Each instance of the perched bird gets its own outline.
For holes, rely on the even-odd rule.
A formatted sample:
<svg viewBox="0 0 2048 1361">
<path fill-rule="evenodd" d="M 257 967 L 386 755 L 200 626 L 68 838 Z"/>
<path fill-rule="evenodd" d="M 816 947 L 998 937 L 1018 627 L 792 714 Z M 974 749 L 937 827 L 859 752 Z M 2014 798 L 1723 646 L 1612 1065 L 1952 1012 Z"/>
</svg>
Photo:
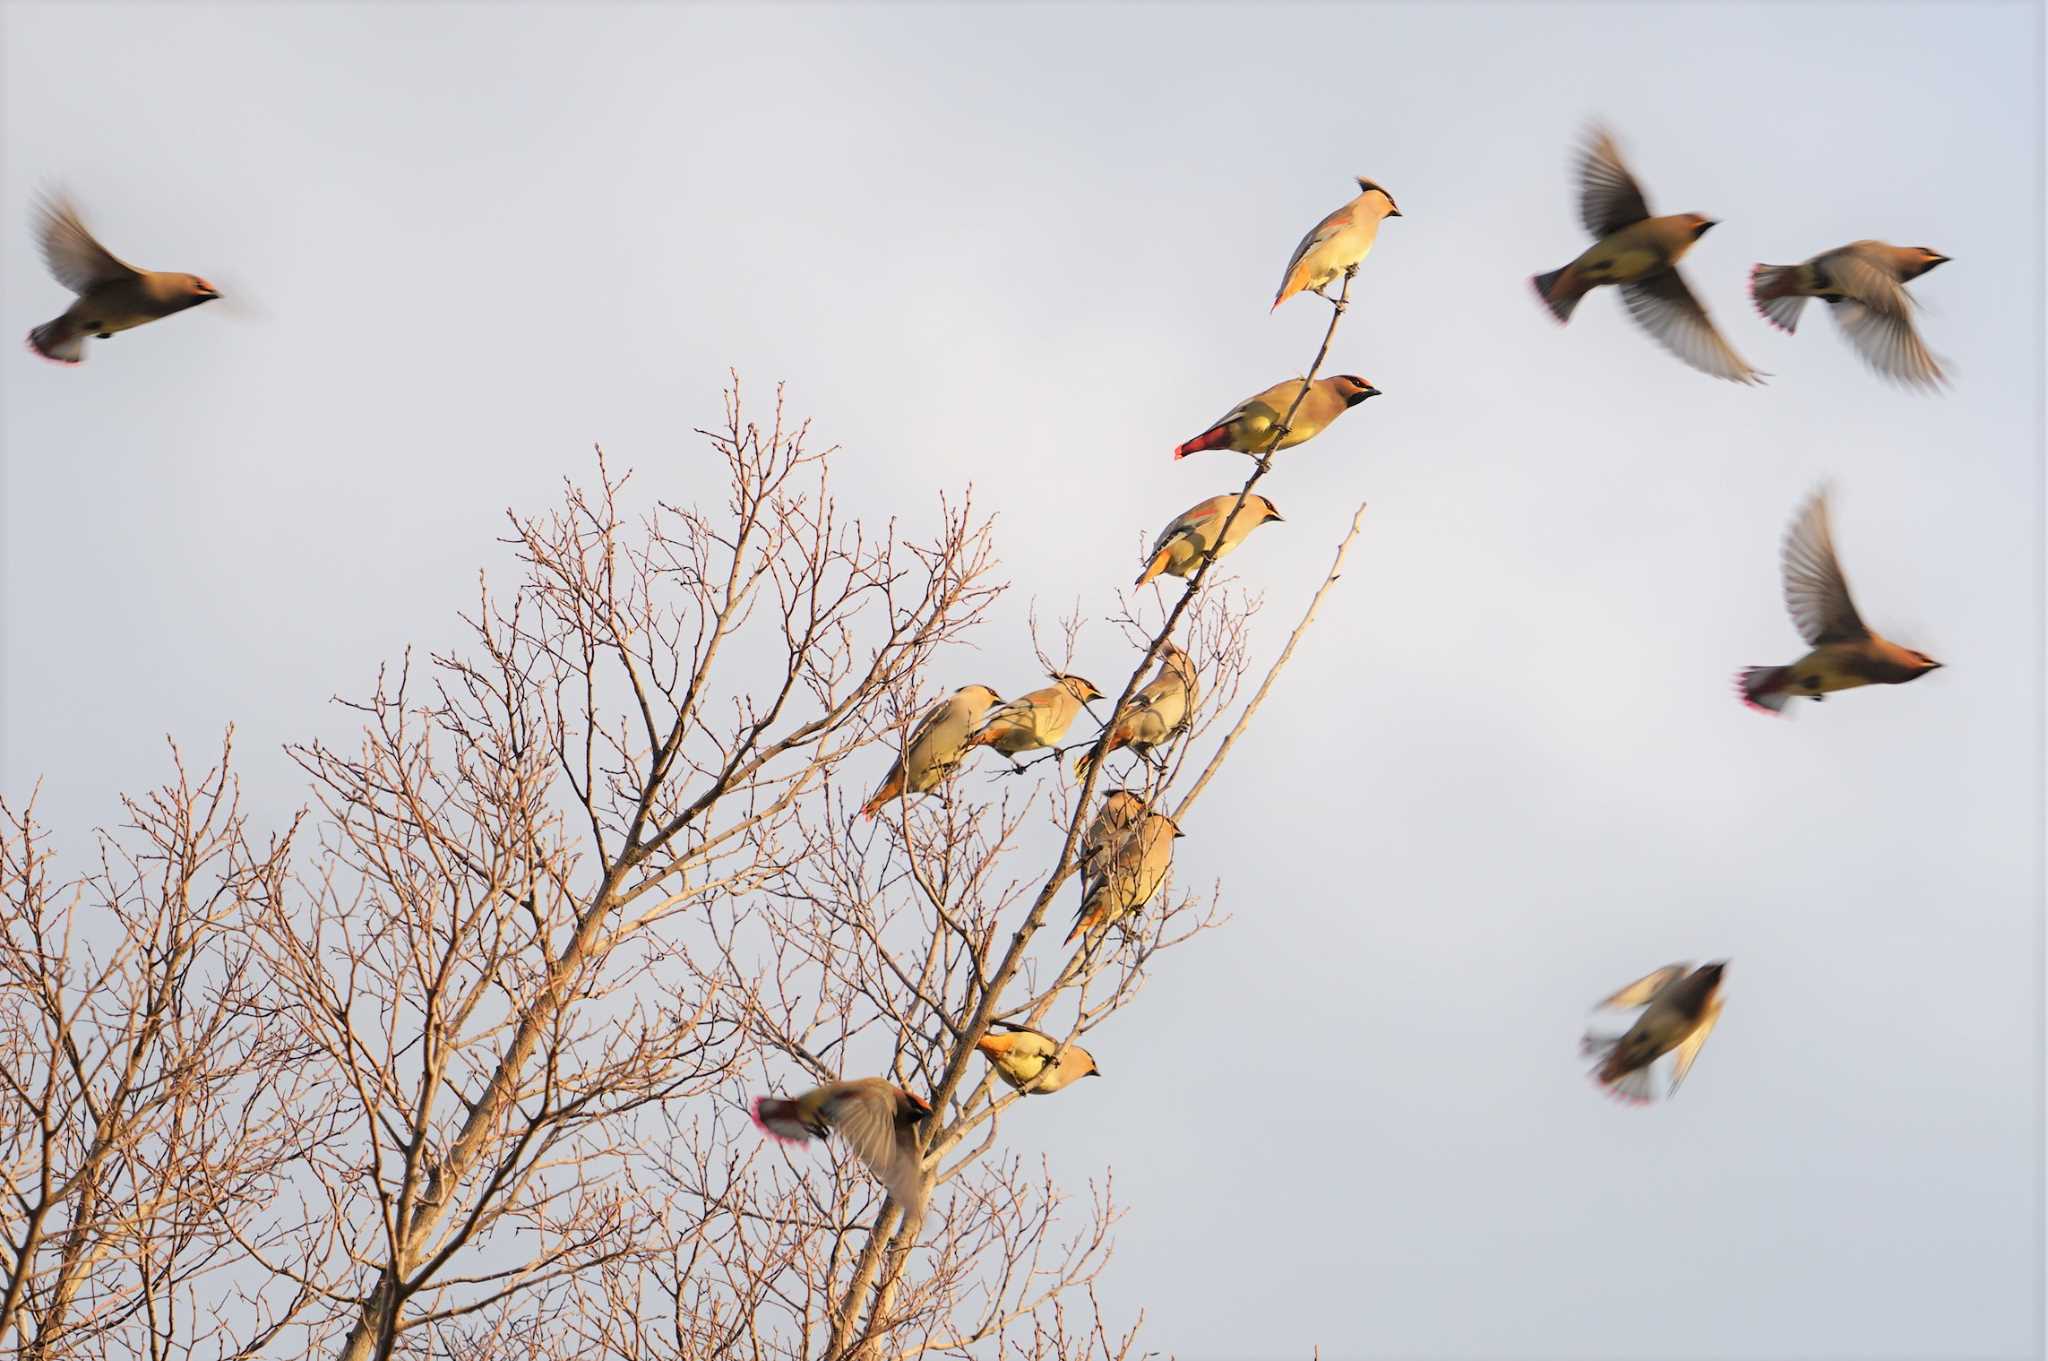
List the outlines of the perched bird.
<svg viewBox="0 0 2048 1361">
<path fill-rule="evenodd" d="M 1273 310 L 1297 293 L 1308 290 L 1326 298 L 1322 288 L 1359 266 L 1373 248 L 1382 219 L 1402 215 L 1389 194 L 1371 179 L 1356 177 L 1360 194 L 1325 217 L 1301 239 L 1289 261 L 1272 306 Z"/>
<path fill-rule="evenodd" d="M 1568 321 L 1580 299 L 1592 288 L 1617 283 L 1631 317 L 1658 342 L 1690 366 L 1717 377 L 1743 383 L 1759 383 L 1765 376 L 1739 357 L 1717 331 L 1707 314 L 1674 266 L 1716 222 L 1697 213 L 1651 217 L 1641 189 L 1621 159 L 1611 135 L 1597 127 L 1590 132 L 1579 161 L 1581 218 L 1597 242 L 1565 267 L 1532 278 L 1535 291 L 1560 323 Z"/>
<path fill-rule="evenodd" d="M 1267 497 L 1232 492 L 1210 498 L 1186 510 L 1159 534 L 1145 568 L 1135 585 L 1141 587 L 1164 572 L 1184 579 L 1192 575 L 1212 549 L 1218 559 L 1236 549 L 1255 528 L 1269 521 L 1284 519 Z M 1243 509 L 1236 509 L 1242 495 Z"/>
<path fill-rule="evenodd" d="M 1302 388 L 1298 376 L 1276 384 L 1238 404 L 1199 435 L 1176 447 L 1174 454 L 1176 461 L 1190 454 L 1219 448 L 1259 456 L 1266 455 L 1275 430 Z M 1275 450 L 1292 448 L 1313 438 L 1351 407 L 1382 393 L 1364 379 L 1350 374 L 1314 380 Z"/>
<path fill-rule="evenodd" d="M 792 1099 L 757 1097 L 750 1110 L 756 1128 L 785 1143 L 800 1144 L 812 1139 L 822 1140 L 835 1131 L 912 1218 L 921 1209 L 928 1187 L 914 1127 L 933 1114 L 929 1102 L 878 1076 L 827 1083 Z"/>
<path fill-rule="evenodd" d="M 1137 793 L 1127 789 L 1116 789 L 1108 792 L 1099 806 L 1096 816 L 1084 833 L 1081 841 L 1078 868 L 1084 900 L 1091 880 L 1100 876 L 1104 864 L 1145 810 L 1145 800 Z"/>
<path fill-rule="evenodd" d="M 862 807 L 861 816 L 867 820 L 906 791 L 918 795 L 934 789 L 954 771 L 967 751 L 969 734 L 990 707 L 1002 701 L 995 691 L 983 685 L 969 685 L 929 707 L 918 721 L 902 754 L 893 762 L 883 782 Z"/>
<path fill-rule="evenodd" d="M 1174 644 L 1168 642 L 1163 648 L 1156 672 L 1135 694 L 1110 725 L 1110 738 L 1103 755 L 1128 746 L 1143 757 L 1181 731 L 1191 714 L 1200 689 L 1192 660 Z M 1085 751 L 1076 761 L 1076 776 L 1085 779 L 1092 762 Z"/>
<path fill-rule="evenodd" d="M 1902 247 L 1865 239 L 1829 250 L 1798 265 L 1776 266 L 1757 264 L 1750 274 L 1751 297 L 1766 321 L 1791 334 L 1807 299 L 1814 296 L 1828 303 L 1838 324 L 1865 362 L 1880 374 L 1910 387 L 1935 388 L 1947 380 L 1938 361 L 1927 351 L 1914 326 L 1911 313 L 1914 301 L 1902 286 L 1950 259 L 1926 247 Z"/>
<path fill-rule="evenodd" d="M 1819 701 L 1828 693 L 1873 684 L 1903 684 L 1942 666 L 1925 654 L 1894 644 L 1869 629 L 1855 608 L 1833 546 L 1826 488 L 1811 495 L 1787 531 L 1781 552 L 1785 601 L 1797 628 L 1812 650 L 1791 665 L 1750 667 L 1739 674 L 1736 684 L 1745 703 L 1760 710 L 1782 711 L 1793 696 L 1803 695 Z"/>
<path fill-rule="evenodd" d="M 1727 961 L 1707 964 L 1689 973 L 1689 963 L 1672 964 L 1645 976 L 1597 1004 L 1599 1008 L 1645 1009 L 1632 1026 L 1618 1038 L 1587 1034 L 1581 1052 L 1601 1060 L 1592 1075 L 1612 1096 L 1637 1104 L 1647 1103 L 1653 1096 L 1651 1064 L 1674 1049 L 1678 1055 L 1665 1096 L 1676 1094 L 1720 1015 L 1724 1001 L 1720 992 Z"/>
<path fill-rule="evenodd" d="M 55 198 L 39 203 L 36 228 L 46 265 L 58 281 L 79 296 L 62 315 L 28 332 L 27 344 L 38 355 L 63 364 L 83 363 L 86 337 L 105 338 L 218 298 L 218 289 L 198 275 L 136 269 L 111 254 L 90 234 L 67 199 Z"/>
<path fill-rule="evenodd" d="M 1055 685 L 1037 690 L 987 710 L 968 737 L 967 747 L 992 746 L 1015 764 L 1015 756 L 1021 752 L 1057 746 L 1086 702 L 1102 696 L 1090 681 L 1076 675 L 1052 673 Z"/>
<path fill-rule="evenodd" d="M 1092 1055 L 1078 1044 L 1069 1044 L 1047 1073 L 1047 1062 L 1059 1049 L 1058 1041 L 1038 1030 L 996 1021 L 1006 1034 L 986 1034 L 975 1044 L 978 1051 L 986 1058 L 1000 1078 L 1011 1087 L 1021 1089 L 1036 1079 L 1040 1079 L 1028 1094 L 1051 1094 L 1084 1077 L 1102 1075 Z"/>
<path fill-rule="evenodd" d="M 1157 891 L 1171 865 L 1172 841 L 1184 835 L 1170 817 L 1156 812 L 1146 812 L 1116 846 L 1113 851 L 1098 862 L 1099 874 L 1084 885 L 1084 898 L 1073 925 L 1063 944 L 1071 944 L 1076 938 L 1111 924 L 1147 903 Z"/>
</svg>

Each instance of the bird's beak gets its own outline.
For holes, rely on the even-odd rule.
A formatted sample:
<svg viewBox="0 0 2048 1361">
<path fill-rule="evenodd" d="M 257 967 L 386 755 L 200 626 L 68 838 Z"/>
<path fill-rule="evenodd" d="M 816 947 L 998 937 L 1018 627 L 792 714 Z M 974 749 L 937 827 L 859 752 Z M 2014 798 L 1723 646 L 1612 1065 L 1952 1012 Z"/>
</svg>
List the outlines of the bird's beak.
<svg viewBox="0 0 2048 1361">
<path fill-rule="evenodd" d="M 1943 668 L 1944 664 L 1930 659 L 1926 669 L 1930 670 Z"/>
<path fill-rule="evenodd" d="M 1275 511 L 1269 511 L 1267 518 L 1271 521 L 1276 522 L 1284 522 L 1284 517 Z"/>
<path fill-rule="evenodd" d="M 1387 216 L 1396 217 L 1400 217 L 1404 215 L 1397 207 L 1391 207 Z"/>
<path fill-rule="evenodd" d="M 1376 387 L 1369 385 L 1364 392 L 1364 396 L 1369 398 L 1374 396 L 1383 395 L 1382 391 Z"/>
<path fill-rule="evenodd" d="M 1929 269 L 1940 264 L 1949 262 L 1951 257 L 1937 253 L 1930 253 L 1929 258 Z"/>
<path fill-rule="evenodd" d="M 1715 220 L 1708 219 L 1702 222 L 1697 231 L 1697 235 L 1703 235 L 1710 230 L 1720 224 Z"/>
</svg>

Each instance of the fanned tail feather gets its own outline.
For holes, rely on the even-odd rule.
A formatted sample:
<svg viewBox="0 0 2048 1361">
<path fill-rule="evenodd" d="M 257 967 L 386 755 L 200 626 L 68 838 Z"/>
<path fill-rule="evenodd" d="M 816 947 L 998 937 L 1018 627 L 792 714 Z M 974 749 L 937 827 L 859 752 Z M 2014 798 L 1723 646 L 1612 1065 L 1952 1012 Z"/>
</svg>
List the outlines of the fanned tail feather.
<svg viewBox="0 0 2048 1361">
<path fill-rule="evenodd" d="M 75 365 L 84 361 L 84 334 L 70 333 L 58 322 L 54 321 L 32 329 L 27 335 L 26 342 L 29 349 L 41 357 L 56 363 Z"/>
<path fill-rule="evenodd" d="M 1791 694 L 1780 687 L 1785 667 L 1759 666 L 1748 668 L 1738 673 L 1735 679 L 1736 690 L 1746 706 L 1759 712 L 1782 714 L 1788 705 Z"/>
<path fill-rule="evenodd" d="M 1539 298 L 1560 324 L 1567 323 L 1583 294 L 1560 289 L 1558 285 L 1561 278 L 1566 272 L 1567 267 L 1531 277 L 1531 283 Z"/>
<path fill-rule="evenodd" d="M 769 1122 L 787 1119 L 794 1115 L 797 1102 L 769 1097 L 758 1097 L 750 1104 L 750 1117 L 753 1123 L 761 1132 L 783 1144 L 802 1145 L 808 1141 L 808 1135 L 788 1135 L 775 1127 Z"/>
<path fill-rule="evenodd" d="M 1795 332 L 1797 323 L 1807 299 L 1806 295 L 1796 292 L 1796 279 L 1800 266 L 1776 266 L 1755 264 L 1750 274 L 1750 295 L 1759 313 L 1772 325 L 1789 334 Z"/>
</svg>

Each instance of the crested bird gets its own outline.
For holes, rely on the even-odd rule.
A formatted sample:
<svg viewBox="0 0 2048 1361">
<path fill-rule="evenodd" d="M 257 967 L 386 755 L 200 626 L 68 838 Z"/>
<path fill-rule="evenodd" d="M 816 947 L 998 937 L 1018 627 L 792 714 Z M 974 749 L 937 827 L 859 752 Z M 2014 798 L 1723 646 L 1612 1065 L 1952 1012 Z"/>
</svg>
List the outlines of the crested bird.
<svg viewBox="0 0 2048 1361">
<path fill-rule="evenodd" d="M 1671 964 L 1637 980 L 1597 1004 L 1597 1008 L 1644 1009 L 1629 1029 L 1617 1038 L 1588 1033 L 1582 1044 L 1582 1054 L 1600 1059 L 1592 1075 L 1610 1095 L 1627 1102 L 1643 1105 L 1653 1099 L 1652 1066 L 1662 1055 L 1676 1050 L 1678 1055 L 1665 1096 L 1676 1094 L 1722 1012 L 1723 998 L 1721 991 L 1727 960 L 1692 969 L 1688 963 Z"/>
<path fill-rule="evenodd" d="M 1161 649 L 1158 668 L 1109 725 L 1109 742 L 1103 749 L 1104 756 L 1126 746 L 1144 756 L 1179 733 L 1187 723 L 1199 693 L 1199 683 L 1191 657 L 1170 641 Z M 1086 751 L 1076 761 L 1076 776 L 1085 779 L 1092 763 Z"/>
<path fill-rule="evenodd" d="M 1200 452 L 1219 448 L 1260 457 L 1266 455 L 1275 431 L 1300 392 L 1302 380 L 1298 377 L 1279 382 L 1236 405 L 1201 433 L 1174 448 L 1175 460 Z M 1313 438 L 1351 407 L 1382 393 L 1365 379 L 1352 375 L 1340 375 L 1312 381 L 1273 451 L 1290 449 Z"/>
<path fill-rule="evenodd" d="M 1181 514 L 1159 534 L 1145 568 L 1135 585 L 1141 587 L 1164 572 L 1184 579 L 1192 575 L 1212 550 L 1218 559 L 1235 550 L 1254 529 L 1267 522 L 1283 520 L 1272 502 L 1262 495 L 1231 492 L 1206 499 Z"/>
<path fill-rule="evenodd" d="M 1300 240 L 1288 262 L 1270 311 L 1304 290 L 1328 298 L 1322 289 L 1345 274 L 1356 270 L 1373 248 L 1381 222 L 1386 218 L 1403 216 L 1389 193 L 1371 179 L 1356 177 L 1359 195 L 1326 216 Z"/>
<path fill-rule="evenodd" d="M 975 1045 L 1000 1078 L 1012 1088 L 1021 1089 L 1038 1080 L 1027 1094 L 1048 1095 L 1082 1078 L 1102 1075 L 1092 1054 L 1077 1044 L 1068 1044 L 1062 1053 L 1056 1039 L 1030 1027 L 1003 1022 L 991 1023 L 1005 1030 L 1004 1034 L 987 1033 Z M 1059 1057 L 1047 1067 L 1057 1051 Z"/>
<path fill-rule="evenodd" d="M 836 1132 L 912 1219 L 921 1208 L 928 1189 L 915 1127 L 933 1114 L 929 1102 L 879 1076 L 830 1082 L 793 1098 L 757 1097 L 750 1108 L 754 1125 L 782 1143 L 801 1144 Z"/>
<path fill-rule="evenodd" d="M 968 737 L 966 747 L 991 746 L 1016 765 L 1015 757 L 1022 752 L 1057 746 L 1086 702 L 1100 697 L 1100 692 L 1085 678 L 1072 674 L 1050 673 L 1055 684 L 987 709 Z"/>
<path fill-rule="evenodd" d="M 1779 329 L 1792 334 L 1807 298 L 1821 298 L 1863 361 L 1879 374 L 1908 387 L 1934 389 L 1947 381 L 1941 365 L 1927 350 L 1912 320 L 1914 301 L 1903 285 L 1948 261 L 1948 257 L 1926 247 L 1902 247 L 1875 240 L 1862 240 L 1829 250 L 1793 266 L 1754 265 L 1749 290 L 1760 315 Z"/>
<path fill-rule="evenodd" d="M 58 282 L 78 296 L 63 314 L 29 331 L 26 344 L 38 355 L 62 364 L 82 364 L 86 337 L 106 338 L 219 298 L 219 290 L 199 275 L 138 269 L 115 257 L 92 236 L 67 198 L 45 198 L 37 207 L 37 234 L 46 265 Z"/>
<path fill-rule="evenodd" d="M 929 707 L 920 717 L 903 750 L 890 767 L 882 783 L 861 808 L 861 817 L 871 820 L 880 809 L 906 792 L 919 795 L 935 788 L 951 775 L 967 751 L 969 733 L 990 707 L 1001 702 L 995 690 L 979 684 L 964 687 Z"/>
<path fill-rule="evenodd" d="M 1162 883 L 1170 867 L 1173 841 L 1184 835 L 1170 816 L 1147 811 L 1098 863 L 1098 874 L 1084 885 L 1084 897 L 1072 927 L 1063 944 L 1110 925 L 1149 902 Z"/>
</svg>

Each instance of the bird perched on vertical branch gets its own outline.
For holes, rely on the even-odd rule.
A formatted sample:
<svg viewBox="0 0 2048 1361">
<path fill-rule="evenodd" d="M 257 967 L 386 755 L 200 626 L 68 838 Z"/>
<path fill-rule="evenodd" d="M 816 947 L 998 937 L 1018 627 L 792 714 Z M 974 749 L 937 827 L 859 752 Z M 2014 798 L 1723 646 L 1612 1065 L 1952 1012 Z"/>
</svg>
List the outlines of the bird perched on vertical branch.
<svg viewBox="0 0 2048 1361">
<path fill-rule="evenodd" d="M 1300 377 L 1282 381 L 1241 402 L 1198 435 L 1174 448 L 1176 461 L 1196 452 L 1221 449 L 1263 457 L 1272 436 L 1302 387 Z M 1286 450 L 1312 439 L 1351 407 L 1382 393 L 1365 379 L 1352 375 L 1339 375 L 1313 381 L 1274 450 Z"/>
<path fill-rule="evenodd" d="M 1185 652 L 1170 642 L 1164 645 L 1155 674 L 1134 694 L 1126 707 L 1111 721 L 1109 743 L 1103 750 L 1105 756 L 1127 746 L 1144 757 L 1179 733 L 1192 714 L 1199 690 L 1194 664 Z M 1076 777 L 1085 779 L 1092 764 L 1090 754 L 1084 752 L 1076 761 Z"/>
<path fill-rule="evenodd" d="M 1193 574 L 1212 549 L 1217 559 L 1235 550 L 1253 530 L 1270 521 L 1277 522 L 1283 519 L 1271 501 L 1261 495 L 1232 492 L 1209 498 L 1188 509 L 1167 526 L 1156 539 L 1145 569 L 1134 585 L 1141 587 L 1163 573 L 1186 579 Z M 1241 498 L 1244 504 L 1231 518 Z"/>
<path fill-rule="evenodd" d="M 1654 1092 L 1651 1064 L 1674 1049 L 1678 1055 L 1665 1096 L 1676 1094 L 1722 1012 L 1721 986 L 1727 963 L 1721 960 L 1688 973 L 1689 963 L 1671 964 L 1633 982 L 1596 1005 L 1600 1008 L 1645 1009 L 1632 1026 L 1618 1038 L 1586 1035 L 1581 1053 L 1601 1059 L 1592 1075 L 1611 1096 L 1637 1105 L 1649 1102 Z"/>
<path fill-rule="evenodd" d="M 1084 899 L 1064 944 L 1112 924 L 1145 905 L 1157 891 L 1171 866 L 1172 842 L 1184 834 L 1169 816 L 1147 811 L 1099 863 L 1099 874 L 1084 885 Z"/>
<path fill-rule="evenodd" d="M 861 808 L 861 817 L 871 820 L 879 810 L 905 793 L 923 794 L 937 787 L 955 770 L 966 752 L 970 732 L 991 706 L 1001 702 L 996 692 L 983 685 L 969 685 L 929 707 L 920 717 L 901 755 L 893 762 L 882 783 Z"/>
<path fill-rule="evenodd" d="M 790 1099 L 758 1096 L 751 1106 L 752 1122 L 763 1132 L 786 1144 L 801 1144 L 836 1132 L 913 1219 L 922 1208 L 928 1189 L 915 1127 L 933 1113 L 928 1102 L 883 1078 L 871 1077 L 831 1082 Z"/>
<path fill-rule="evenodd" d="M 1758 264 L 1751 271 L 1750 292 L 1760 314 L 1775 327 L 1792 334 L 1807 298 L 1819 298 L 1828 303 L 1835 320 L 1865 363 L 1881 375 L 1909 387 L 1933 389 L 1947 381 L 1941 365 L 1927 350 L 1912 321 L 1913 299 L 1902 286 L 1950 259 L 1927 247 L 1902 247 L 1865 239 L 1821 253 L 1800 264 L 1785 266 Z"/>
<path fill-rule="evenodd" d="M 976 1047 L 1006 1084 L 1019 1090 L 1038 1079 L 1028 1094 L 1051 1094 L 1084 1077 L 1102 1075 L 1091 1053 L 1077 1044 L 1070 1044 L 1060 1053 L 1058 1041 L 1035 1029 L 1003 1022 L 994 1022 L 1004 1033 L 988 1033 L 976 1042 Z M 1058 1051 L 1059 1056 L 1047 1072 L 1048 1063 Z"/>
<path fill-rule="evenodd" d="M 1126 789 L 1113 789 L 1103 797 L 1095 817 L 1083 834 L 1080 844 L 1077 865 L 1084 900 L 1091 881 L 1103 872 L 1103 865 L 1146 809 L 1145 801 L 1139 793 Z"/>
<path fill-rule="evenodd" d="M 1782 547 L 1783 591 L 1788 610 L 1811 651 L 1790 665 L 1749 667 L 1738 675 L 1737 685 L 1744 702 L 1754 709 L 1781 713 L 1792 698 L 1801 695 L 1820 701 L 1828 693 L 1874 684 L 1904 684 L 1942 667 L 1925 654 L 1893 643 L 1868 628 L 1855 608 L 1833 546 L 1827 488 L 1812 493 L 1788 529 Z"/>
<path fill-rule="evenodd" d="M 1560 323 L 1568 321 L 1580 299 L 1595 286 L 1618 285 L 1631 317 L 1661 345 L 1692 367 L 1716 377 L 1747 384 L 1760 382 L 1766 376 L 1745 362 L 1719 334 L 1705 310 L 1676 269 L 1676 264 L 1716 222 L 1698 213 L 1651 217 L 1640 185 L 1622 161 L 1613 138 L 1603 128 L 1590 129 L 1579 160 L 1581 218 L 1596 243 L 1563 268 L 1531 278 L 1536 293 Z"/>
<path fill-rule="evenodd" d="M 56 197 L 43 200 L 37 207 L 37 234 L 46 265 L 58 281 L 78 296 L 64 314 L 28 332 L 27 345 L 40 356 L 65 365 L 84 362 L 84 340 L 91 335 L 102 339 L 219 298 L 220 294 L 210 282 L 194 274 L 141 270 L 115 257 L 91 235 L 68 200 Z"/>
<path fill-rule="evenodd" d="M 1355 271 L 1373 248 L 1381 222 L 1386 218 L 1403 216 L 1392 198 L 1378 183 L 1363 177 L 1355 177 L 1361 193 L 1325 217 L 1301 239 L 1288 263 L 1270 311 L 1301 291 L 1313 292 L 1331 302 L 1322 289 L 1348 272 Z"/>
<path fill-rule="evenodd" d="M 968 738 L 967 747 L 990 746 L 1012 761 L 1021 752 L 1057 746 L 1086 702 L 1102 696 L 1090 681 L 1075 674 L 1051 673 L 1055 684 L 992 707 L 982 716 Z"/>
</svg>

